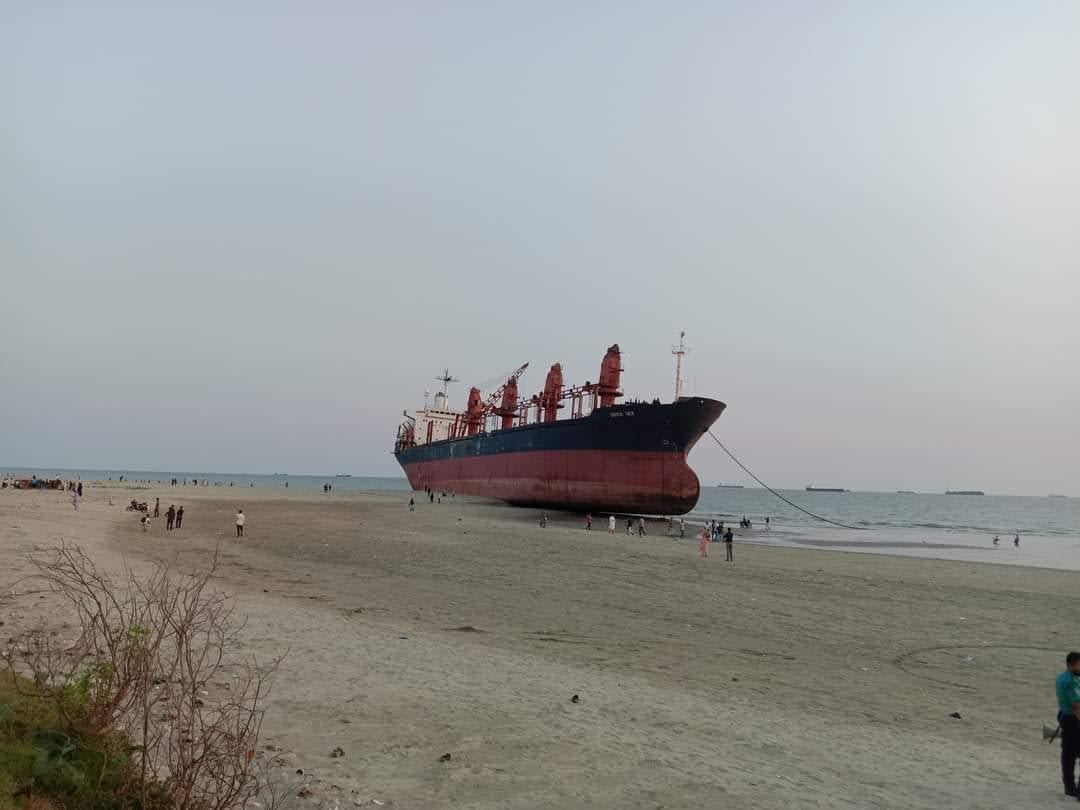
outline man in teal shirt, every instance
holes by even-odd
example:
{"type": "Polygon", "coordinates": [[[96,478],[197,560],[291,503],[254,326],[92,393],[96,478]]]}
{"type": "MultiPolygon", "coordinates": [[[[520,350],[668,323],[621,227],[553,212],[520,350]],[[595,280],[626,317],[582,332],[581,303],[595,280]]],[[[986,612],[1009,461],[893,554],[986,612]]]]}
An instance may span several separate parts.
{"type": "Polygon", "coordinates": [[[1075,763],[1080,757],[1080,652],[1069,652],[1066,658],[1066,670],[1058,676],[1055,683],[1058,706],[1058,718],[1061,729],[1062,747],[1061,760],[1063,781],[1066,795],[1079,798],[1075,776],[1075,763]]]}

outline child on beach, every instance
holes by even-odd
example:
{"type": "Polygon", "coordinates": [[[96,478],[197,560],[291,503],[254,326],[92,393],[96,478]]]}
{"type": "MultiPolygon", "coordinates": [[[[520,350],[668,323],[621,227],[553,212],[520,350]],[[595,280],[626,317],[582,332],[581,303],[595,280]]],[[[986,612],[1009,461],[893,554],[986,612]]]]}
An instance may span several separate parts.
{"type": "Polygon", "coordinates": [[[704,558],[708,557],[708,550],[710,539],[708,526],[704,526],[702,530],[699,545],[699,552],[701,557],[704,558]]]}

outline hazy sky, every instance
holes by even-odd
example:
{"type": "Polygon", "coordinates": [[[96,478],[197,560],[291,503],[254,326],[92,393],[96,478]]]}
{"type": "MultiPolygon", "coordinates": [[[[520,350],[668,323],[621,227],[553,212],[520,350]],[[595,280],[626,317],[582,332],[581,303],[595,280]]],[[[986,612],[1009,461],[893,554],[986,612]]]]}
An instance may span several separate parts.
{"type": "MultiPolygon", "coordinates": [[[[0,50],[0,465],[120,467],[168,470],[397,474],[390,448],[402,408],[418,408],[444,365],[462,379],[453,396],[531,360],[526,390],[539,389],[547,365],[561,360],[568,381],[594,380],[607,345],[622,344],[628,395],[671,398],[671,343],[688,331],[688,389],[729,403],[717,433],[762,476],[777,485],[1080,493],[1080,2],[830,3],[238,3],[113,6],[43,2],[4,5],[0,50]]],[[[716,447],[701,444],[690,457],[704,482],[745,480],[716,447]]]]}

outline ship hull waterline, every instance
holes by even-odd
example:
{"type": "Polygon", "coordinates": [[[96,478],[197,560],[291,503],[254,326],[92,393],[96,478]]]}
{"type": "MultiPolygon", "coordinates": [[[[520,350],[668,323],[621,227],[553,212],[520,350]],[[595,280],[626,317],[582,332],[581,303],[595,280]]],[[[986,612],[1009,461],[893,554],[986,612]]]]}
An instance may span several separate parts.
{"type": "Polygon", "coordinates": [[[670,404],[626,403],[595,411],[585,418],[530,425],[509,430],[422,445],[400,451],[396,455],[413,488],[452,492],[496,498],[514,505],[575,511],[632,514],[679,515],[692,511],[700,496],[700,481],[687,462],[687,454],[723,411],[724,403],[694,396],[670,404]]]}

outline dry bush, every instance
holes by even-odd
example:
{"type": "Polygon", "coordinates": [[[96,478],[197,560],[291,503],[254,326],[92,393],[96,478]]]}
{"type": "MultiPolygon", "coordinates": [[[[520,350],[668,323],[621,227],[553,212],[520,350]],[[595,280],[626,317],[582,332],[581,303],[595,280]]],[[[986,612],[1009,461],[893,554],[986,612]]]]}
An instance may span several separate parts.
{"type": "Polygon", "coordinates": [[[38,580],[69,604],[78,619],[79,638],[65,644],[55,629],[45,625],[22,634],[8,650],[9,668],[34,680],[34,697],[53,702],[66,732],[78,737],[112,737],[123,731],[132,741],[132,788],[146,805],[153,794],[163,791],[176,810],[226,810],[245,806],[261,789],[254,761],[269,678],[281,659],[262,665],[236,654],[237,636],[244,624],[234,618],[234,603],[225,595],[207,587],[217,568],[217,553],[204,570],[191,574],[178,573],[162,562],[154,563],[149,573],[140,576],[126,565],[119,583],[97,568],[78,545],[62,544],[46,554],[32,556],[38,580]]]}

